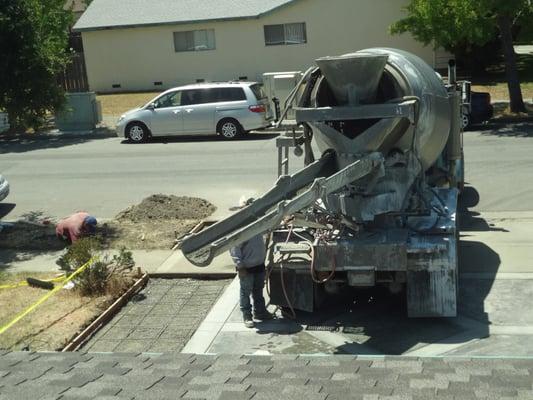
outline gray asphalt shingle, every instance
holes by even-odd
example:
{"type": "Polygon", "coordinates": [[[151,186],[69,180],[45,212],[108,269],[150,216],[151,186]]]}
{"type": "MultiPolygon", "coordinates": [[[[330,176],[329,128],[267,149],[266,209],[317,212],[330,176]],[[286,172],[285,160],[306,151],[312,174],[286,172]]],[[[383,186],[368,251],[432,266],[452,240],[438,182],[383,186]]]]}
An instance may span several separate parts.
{"type": "Polygon", "coordinates": [[[15,353],[0,354],[0,363],[10,373],[0,378],[0,400],[23,399],[144,399],[175,399],[180,398],[221,400],[226,399],[278,399],[283,398],[313,400],[353,399],[378,400],[531,399],[533,395],[533,359],[405,358],[400,357],[284,356],[255,356],[134,353],[15,353]]]}
{"type": "Polygon", "coordinates": [[[146,25],[177,24],[191,22],[256,18],[297,0],[164,0],[93,0],[90,5],[73,28],[80,31],[146,25]]]}

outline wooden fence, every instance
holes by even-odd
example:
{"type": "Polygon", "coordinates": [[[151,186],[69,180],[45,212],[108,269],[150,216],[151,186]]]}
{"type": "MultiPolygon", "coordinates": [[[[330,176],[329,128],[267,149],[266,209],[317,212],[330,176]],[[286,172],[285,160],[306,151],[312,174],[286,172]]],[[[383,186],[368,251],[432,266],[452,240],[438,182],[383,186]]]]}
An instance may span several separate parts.
{"type": "Polygon", "coordinates": [[[80,52],[81,53],[74,53],[71,58],[71,62],[68,64],[63,73],[59,74],[58,79],[58,83],[63,87],[66,92],[85,92],[89,91],[89,88],[85,63],[84,54],[80,52]]]}

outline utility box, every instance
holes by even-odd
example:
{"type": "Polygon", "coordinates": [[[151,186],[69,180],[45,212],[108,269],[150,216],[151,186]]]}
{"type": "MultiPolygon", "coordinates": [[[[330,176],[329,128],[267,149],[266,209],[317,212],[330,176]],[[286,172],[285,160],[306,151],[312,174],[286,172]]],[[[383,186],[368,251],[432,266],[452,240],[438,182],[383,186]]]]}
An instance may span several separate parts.
{"type": "MultiPolygon", "coordinates": [[[[284,103],[291,92],[297,85],[303,75],[301,71],[293,71],[289,72],[281,72],[263,73],[263,87],[270,103],[271,110],[275,110],[275,105],[273,101],[274,98],[278,99],[281,114],[283,114],[285,108],[284,103]]],[[[290,110],[286,119],[290,120],[294,120],[294,113],[290,110]]],[[[280,115],[277,116],[279,119],[280,115]]],[[[296,100],[295,104],[297,104],[296,100]]]]}
{"type": "Polygon", "coordinates": [[[66,97],[67,99],[65,107],[63,110],[55,115],[55,124],[58,129],[62,131],[83,131],[95,129],[97,124],[101,122],[102,119],[101,106],[100,102],[96,100],[96,94],[93,92],[81,92],[77,93],[67,93],[66,97]]]}
{"type": "Polygon", "coordinates": [[[4,132],[10,129],[9,119],[8,118],[8,114],[4,112],[0,112],[0,133],[4,132]]]}

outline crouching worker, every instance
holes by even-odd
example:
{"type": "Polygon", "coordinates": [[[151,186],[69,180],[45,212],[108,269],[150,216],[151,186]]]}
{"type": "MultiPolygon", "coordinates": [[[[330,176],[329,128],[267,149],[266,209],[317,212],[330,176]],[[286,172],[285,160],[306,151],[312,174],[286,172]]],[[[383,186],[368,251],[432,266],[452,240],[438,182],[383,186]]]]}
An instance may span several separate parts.
{"type": "MultiPolygon", "coordinates": [[[[265,275],[265,266],[264,262],[266,254],[265,246],[262,235],[258,235],[231,249],[230,253],[235,264],[239,278],[240,284],[240,308],[243,315],[244,325],[250,329],[255,325],[252,316],[252,305],[250,301],[250,295],[253,300],[253,318],[260,320],[268,320],[274,317],[266,308],[263,294],[265,275]]],[[[239,207],[243,207],[252,203],[254,199],[249,199],[240,202],[239,207]]]]}
{"type": "Polygon", "coordinates": [[[56,235],[60,238],[62,238],[72,243],[84,236],[92,235],[95,234],[97,222],[96,218],[90,215],[86,212],[78,212],[70,216],[59,221],[56,227],[56,235]]]}

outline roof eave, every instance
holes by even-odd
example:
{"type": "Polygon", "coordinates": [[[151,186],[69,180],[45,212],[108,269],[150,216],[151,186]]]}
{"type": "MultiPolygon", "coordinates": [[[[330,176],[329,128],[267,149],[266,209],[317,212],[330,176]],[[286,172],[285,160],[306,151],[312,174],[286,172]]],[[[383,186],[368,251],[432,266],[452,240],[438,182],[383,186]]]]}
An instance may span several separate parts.
{"type": "Polygon", "coordinates": [[[259,16],[246,16],[244,17],[218,18],[212,19],[181,21],[158,22],[152,23],[147,23],[133,24],[96,26],[90,27],[81,28],[73,27],[73,32],[101,31],[99,30],[127,29],[143,27],[152,27],[174,25],[198,24],[203,23],[221,22],[230,21],[253,19],[259,18],[259,16]]]}
{"type": "Polygon", "coordinates": [[[82,32],[106,30],[121,29],[127,29],[143,27],[152,27],[174,25],[197,24],[203,23],[222,22],[244,20],[257,19],[266,16],[292,4],[298,0],[291,0],[291,1],[273,8],[262,13],[255,15],[239,17],[219,18],[197,20],[181,21],[175,21],[155,23],[126,24],[124,25],[114,25],[96,26],[81,28],[77,28],[75,24],[72,30],[75,32],[82,32]]]}

